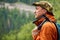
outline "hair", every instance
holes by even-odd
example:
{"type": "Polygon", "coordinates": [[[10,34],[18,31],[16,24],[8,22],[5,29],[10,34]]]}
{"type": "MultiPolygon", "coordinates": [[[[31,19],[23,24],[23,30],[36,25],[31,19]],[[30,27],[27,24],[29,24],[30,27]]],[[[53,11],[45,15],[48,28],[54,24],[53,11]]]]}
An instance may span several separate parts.
{"type": "Polygon", "coordinates": [[[48,12],[47,10],[47,14],[54,16],[53,12],[48,12]]]}

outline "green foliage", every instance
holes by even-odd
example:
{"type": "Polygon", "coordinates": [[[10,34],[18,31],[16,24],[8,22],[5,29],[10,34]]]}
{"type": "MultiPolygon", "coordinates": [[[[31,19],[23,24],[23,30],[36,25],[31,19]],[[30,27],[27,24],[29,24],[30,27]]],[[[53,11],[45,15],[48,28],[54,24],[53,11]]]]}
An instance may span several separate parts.
{"type": "Polygon", "coordinates": [[[28,4],[32,4],[34,2],[39,1],[41,0],[28,0],[30,1],[26,0],[20,0],[20,2],[23,2],[28,4]]]}
{"type": "Polygon", "coordinates": [[[7,13],[8,9],[7,12],[5,8],[0,8],[0,40],[2,36],[7,33],[6,29],[7,25],[7,13]],[[4,32],[3,33],[3,31],[4,31],[4,32]]]}
{"type": "Polygon", "coordinates": [[[55,14],[55,18],[56,18],[58,23],[60,23],[60,13],[59,15],[60,11],[60,10],[57,11],[53,14],[55,14]]]}
{"type": "Polygon", "coordinates": [[[34,25],[30,22],[22,26],[20,32],[18,34],[18,39],[23,40],[32,40],[32,37],[31,32],[34,27],[34,25]],[[21,37],[20,38],[20,36],[21,36],[21,37]]]}
{"type": "Polygon", "coordinates": [[[7,34],[2,37],[2,40],[32,40],[32,37],[31,32],[35,25],[34,25],[30,22],[26,24],[25,24],[22,26],[21,27],[19,32],[11,31],[7,34]]]}
{"type": "Polygon", "coordinates": [[[5,2],[14,3],[18,1],[19,0],[0,0],[0,2],[5,2]]]}
{"type": "Polygon", "coordinates": [[[16,38],[15,37],[19,31],[21,26],[25,24],[26,24],[34,19],[34,14],[33,16],[32,12],[29,11],[27,14],[26,11],[23,10],[23,12],[21,12],[17,9],[16,8],[11,10],[10,10],[7,8],[8,9],[4,8],[0,8],[0,20],[1,18],[0,23],[0,39],[3,40],[14,40],[16,38]],[[14,38],[12,38],[13,36],[14,38]],[[28,17],[28,15],[29,15],[29,16],[28,17]],[[9,37],[9,35],[10,35],[10,36],[9,37]]]}

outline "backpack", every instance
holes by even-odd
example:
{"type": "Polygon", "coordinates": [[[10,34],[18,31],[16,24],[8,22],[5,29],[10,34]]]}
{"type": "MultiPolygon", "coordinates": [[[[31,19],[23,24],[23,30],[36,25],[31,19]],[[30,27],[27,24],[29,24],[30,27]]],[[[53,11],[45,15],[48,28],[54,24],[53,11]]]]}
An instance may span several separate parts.
{"type": "Polygon", "coordinates": [[[56,23],[56,25],[58,29],[58,40],[60,40],[60,24],[56,23]]]}
{"type": "MultiPolygon", "coordinates": [[[[44,17],[46,19],[38,26],[38,30],[40,30],[43,24],[47,21],[51,22],[48,17],[47,17],[44,15],[39,18],[44,17]]],[[[60,40],[60,24],[52,22],[55,24],[55,25],[57,29],[58,33],[58,40],[60,40]]]]}

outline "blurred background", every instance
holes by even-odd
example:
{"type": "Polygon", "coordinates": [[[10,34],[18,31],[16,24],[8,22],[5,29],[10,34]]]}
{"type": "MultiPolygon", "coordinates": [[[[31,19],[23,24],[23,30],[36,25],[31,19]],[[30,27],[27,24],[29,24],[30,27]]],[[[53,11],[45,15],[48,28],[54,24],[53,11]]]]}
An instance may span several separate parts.
{"type": "MultiPolygon", "coordinates": [[[[33,2],[42,1],[40,0],[0,0],[0,40],[32,40],[32,34],[31,36],[32,29],[36,26],[32,23],[34,19],[34,13],[35,7],[33,6],[32,5],[33,2]]],[[[54,10],[53,10],[55,17],[56,18],[58,23],[60,23],[60,13],[59,15],[60,11],[60,7],[59,3],[60,5],[60,0],[45,0],[48,1],[53,5],[54,10]]]]}

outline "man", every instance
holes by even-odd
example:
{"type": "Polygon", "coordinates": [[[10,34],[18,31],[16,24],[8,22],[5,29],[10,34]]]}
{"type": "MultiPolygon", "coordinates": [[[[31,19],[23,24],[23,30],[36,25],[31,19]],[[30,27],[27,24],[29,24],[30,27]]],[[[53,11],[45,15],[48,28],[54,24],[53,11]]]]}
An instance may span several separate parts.
{"type": "Polygon", "coordinates": [[[36,6],[36,9],[34,14],[35,14],[35,17],[37,20],[33,22],[37,27],[36,27],[32,30],[32,37],[33,37],[33,40],[57,40],[58,39],[58,32],[57,32],[57,29],[54,23],[56,22],[56,19],[55,19],[52,11],[53,11],[53,8],[52,5],[49,2],[46,1],[35,2],[35,3],[33,3],[34,6],[36,6]],[[44,22],[45,18],[46,20],[49,20],[44,22]],[[46,15],[43,17],[43,15],[46,15]],[[47,18],[47,19],[46,18],[47,18]],[[44,23],[43,22],[44,22],[44,23]]]}

